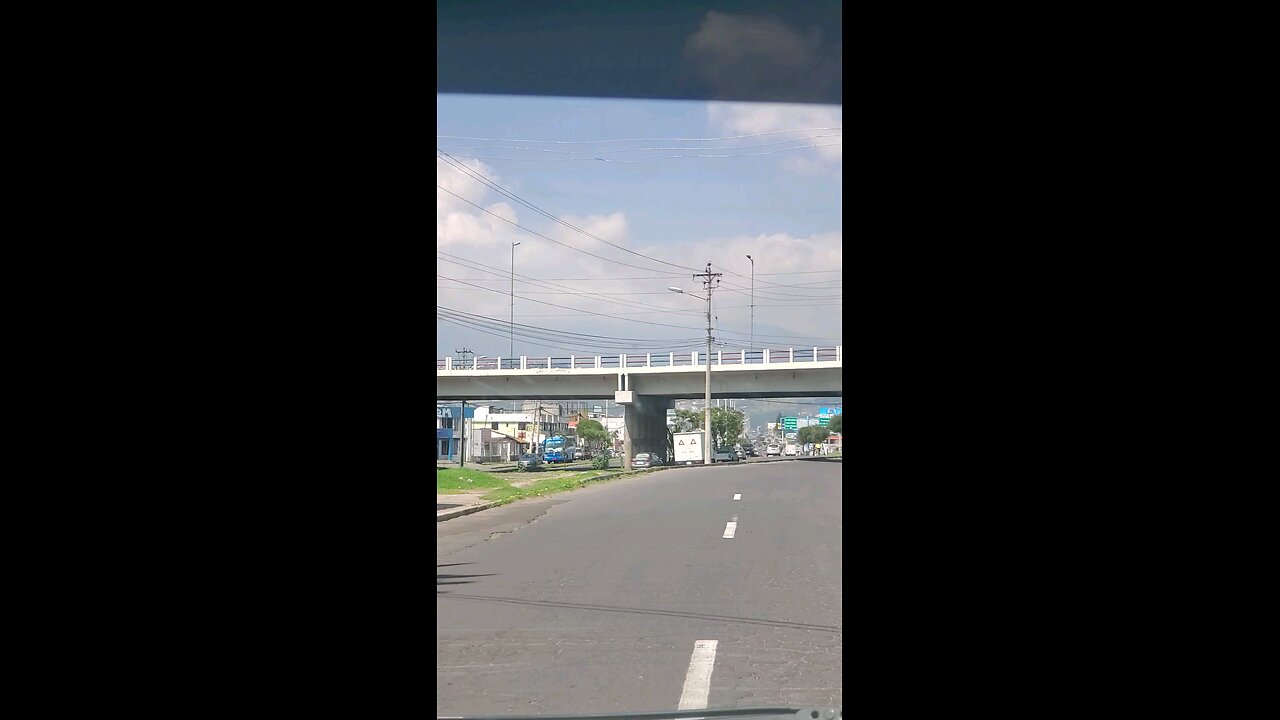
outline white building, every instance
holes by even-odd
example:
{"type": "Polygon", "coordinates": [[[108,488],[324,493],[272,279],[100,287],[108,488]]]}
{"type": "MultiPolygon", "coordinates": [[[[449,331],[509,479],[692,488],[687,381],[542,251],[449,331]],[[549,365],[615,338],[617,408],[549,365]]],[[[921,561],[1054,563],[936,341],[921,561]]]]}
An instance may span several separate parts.
{"type": "Polygon", "coordinates": [[[524,403],[529,406],[529,411],[515,411],[492,407],[476,407],[474,418],[467,421],[467,446],[469,456],[482,460],[495,461],[515,460],[523,452],[535,452],[548,437],[565,434],[568,430],[567,422],[559,413],[560,409],[558,405],[542,403],[540,407],[534,403],[524,403]]]}

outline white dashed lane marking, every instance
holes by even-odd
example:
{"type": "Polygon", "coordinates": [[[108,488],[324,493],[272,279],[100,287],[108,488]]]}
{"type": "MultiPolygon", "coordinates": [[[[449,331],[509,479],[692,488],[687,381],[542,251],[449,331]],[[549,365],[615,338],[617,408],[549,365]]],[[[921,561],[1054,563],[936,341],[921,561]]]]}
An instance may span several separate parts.
{"type": "Polygon", "coordinates": [[[736,501],[741,499],[741,495],[740,493],[733,495],[733,500],[735,500],[736,501]]]}
{"type": "Polygon", "coordinates": [[[737,516],[734,516],[732,521],[728,522],[722,537],[725,539],[732,539],[735,535],[737,527],[737,516]]]}
{"type": "Polygon", "coordinates": [[[678,710],[706,709],[718,640],[696,640],[679,702],[678,710]]]}

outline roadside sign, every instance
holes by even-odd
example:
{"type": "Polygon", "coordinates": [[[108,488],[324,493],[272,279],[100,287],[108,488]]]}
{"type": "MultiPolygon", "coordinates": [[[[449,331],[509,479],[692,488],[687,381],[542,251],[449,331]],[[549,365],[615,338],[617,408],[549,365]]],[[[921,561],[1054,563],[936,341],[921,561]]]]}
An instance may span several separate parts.
{"type": "Polygon", "coordinates": [[[797,417],[791,416],[793,417],[783,417],[783,428],[786,430],[797,430],[797,417]]]}
{"type": "Polygon", "coordinates": [[[818,420],[820,426],[824,426],[828,425],[830,419],[823,417],[818,420]]]}

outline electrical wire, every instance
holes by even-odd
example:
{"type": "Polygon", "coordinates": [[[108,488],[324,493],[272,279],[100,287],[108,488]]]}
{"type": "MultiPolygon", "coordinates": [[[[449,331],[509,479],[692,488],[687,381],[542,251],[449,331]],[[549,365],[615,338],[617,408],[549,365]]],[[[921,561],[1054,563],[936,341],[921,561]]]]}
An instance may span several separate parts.
{"type": "MultiPolygon", "coordinates": [[[[572,230],[610,246],[644,259],[684,270],[697,272],[697,268],[693,268],[672,263],[645,255],[603,239],[568,222],[522,198],[514,193],[504,188],[482,174],[468,168],[462,163],[456,161],[450,162],[446,160],[447,164],[479,181],[497,192],[572,230]]],[[[446,157],[453,158],[450,154],[441,150],[446,157]]]]}
{"type": "Polygon", "coordinates": [[[519,323],[513,323],[496,318],[440,306],[437,310],[438,314],[442,311],[451,315],[473,320],[482,324],[504,328],[519,327],[521,331],[533,334],[552,334],[556,337],[566,337],[570,339],[588,339],[594,341],[627,342],[652,342],[659,339],[665,342],[682,344],[690,342],[697,342],[701,338],[640,338],[622,337],[573,332],[557,328],[549,328],[519,323]]]}
{"type": "Polygon", "coordinates": [[[700,154],[681,154],[654,158],[631,160],[612,160],[599,157],[583,158],[564,158],[550,159],[522,158],[499,156],[478,155],[457,153],[454,157],[463,157],[479,159],[490,159],[532,162],[558,162],[595,161],[610,163],[628,164],[659,161],[670,159],[699,158],[732,158],[760,156],[801,149],[840,146],[841,142],[835,143],[813,144],[756,153],[745,153],[720,155],[700,154]]]}
{"type": "Polygon", "coordinates": [[[842,133],[830,133],[814,135],[768,143],[749,145],[738,145],[720,148],[710,147],[690,147],[668,146],[618,149],[612,150],[562,150],[535,148],[496,146],[489,145],[471,146],[459,146],[443,148],[447,150],[473,149],[502,150],[524,152],[536,152],[560,154],[609,154],[654,151],[687,150],[707,150],[726,151],[764,147],[768,147],[821,138],[840,137],[842,133]]]}
{"type": "Polygon", "coordinates": [[[437,184],[437,188],[488,214],[498,218],[505,222],[541,238],[574,251],[612,263],[636,270],[656,272],[654,269],[641,267],[636,265],[615,260],[583,250],[553,239],[538,232],[502,217],[468,200],[437,184]]]}
{"type": "MultiPolygon", "coordinates": [[[[554,283],[540,281],[526,275],[514,274],[521,277],[529,278],[528,283],[537,287],[544,287],[552,289],[563,289],[565,294],[597,296],[600,301],[629,307],[663,311],[668,309],[664,307],[637,301],[611,299],[600,294],[588,291],[580,291],[554,283]]],[[[462,262],[458,262],[439,257],[438,259],[470,269],[479,270],[509,278],[513,275],[509,271],[438,250],[437,256],[443,255],[449,257],[456,258],[462,262]],[[472,264],[465,266],[464,262],[472,264]],[[482,268],[491,268],[486,271],[482,268]],[[482,267],[472,267],[477,265],[482,267]]],[[[450,289],[462,289],[460,288],[446,288],[450,289]]]]}
{"type": "MultiPolygon", "coordinates": [[[[618,317],[612,315],[594,312],[529,298],[525,298],[527,301],[576,311],[581,313],[630,322],[688,330],[705,331],[705,328],[672,325],[618,317]]],[[[755,337],[779,339],[813,339],[820,336],[799,336],[766,334],[756,333],[755,337]]],[[[500,291],[473,285],[476,288],[504,295],[508,294],[500,291]]],[[[725,333],[735,335],[748,335],[737,331],[724,331],[725,333]]],[[[494,318],[487,316],[476,316],[484,317],[497,322],[506,322],[499,318],[494,318]]],[[[438,275],[438,278],[451,280],[453,279],[438,275]]],[[[826,336],[831,339],[837,336],[826,336]]]]}
{"type": "MultiPolygon", "coordinates": [[[[536,336],[526,336],[518,332],[514,335],[522,344],[548,348],[587,356],[606,355],[611,353],[602,353],[596,344],[590,346],[573,342],[567,342],[562,339],[536,336]]],[[[683,343],[671,341],[666,344],[619,344],[604,348],[614,353],[627,352],[642,352],[650,354],[673,352],[687,352],[689,347],[697,347],[696,343],[683,343]]],[[[505,329],[497,330],[443,315],[437,315],[437,320],[476,332],[507,340],[512,337],[505,329]]]]}
{"type": "Polygon", "coordinates": [[[519,142],[553,144],[595,144],[625,142],[654,141],[712,141],[738,139],[790,133],[836,130],[842,131],[842,127],[825,127],[823,128],[811,128],[791,130],[782,130],[754,133],[742,135],[705,138],[678,137],[670,138],[639,138],[569,141],[520,139],[507,139],[480,137],[441,135],[435,136],[439,138],[503,142],[519,142]]]}

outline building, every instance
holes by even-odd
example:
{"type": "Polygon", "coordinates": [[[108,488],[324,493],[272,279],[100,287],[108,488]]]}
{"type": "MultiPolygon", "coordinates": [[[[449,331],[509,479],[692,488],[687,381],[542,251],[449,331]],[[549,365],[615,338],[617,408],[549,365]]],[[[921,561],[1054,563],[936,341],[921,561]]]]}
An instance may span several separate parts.
{"type": "Polygon", "coordinates": [[[537,452],[543,441],[550,437],[567,434],[569,427],[566,419],[561,415],[561,406],[550,403],[530,401],[524,403],[528,410],[509,410],[490,406],[477,408],[467,427],[469,455],[479,461],[507,461],[516,459],[524,452],[537,452]]]}
{"type": "MultiPolygon", "coordinates": [[[[462,428],[459,421],[463,408],[459,405],[451,406],[437,406],[435,455],[437,460],[457,461],[460,450],[460,436],[462,428]]],[[[472,418],[477,408],[473,407],[465,407],[465,418],[472,418]]]]}

